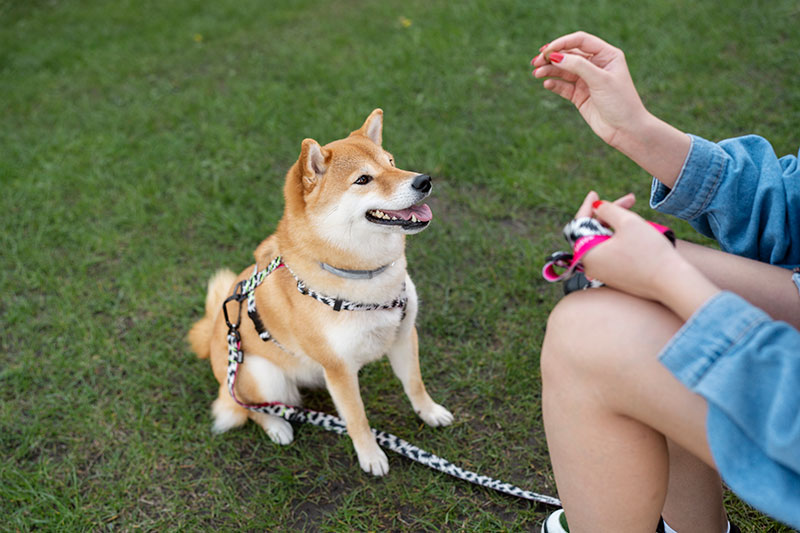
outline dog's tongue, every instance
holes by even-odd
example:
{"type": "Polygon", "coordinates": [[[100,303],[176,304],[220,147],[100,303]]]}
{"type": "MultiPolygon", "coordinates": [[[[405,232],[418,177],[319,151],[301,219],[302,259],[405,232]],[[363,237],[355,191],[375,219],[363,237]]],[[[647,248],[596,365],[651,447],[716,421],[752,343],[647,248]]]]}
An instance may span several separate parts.
{"type": "Polygon", "coordinates": [[[410,220],[413,214],[419,222],[427,222],[432,220],[432,212],[430,208],[426,203],[421,205],[414,205],[409,208],[395,211],[387,210],[383,210],[384,213],[404,220],[410,220]]]}

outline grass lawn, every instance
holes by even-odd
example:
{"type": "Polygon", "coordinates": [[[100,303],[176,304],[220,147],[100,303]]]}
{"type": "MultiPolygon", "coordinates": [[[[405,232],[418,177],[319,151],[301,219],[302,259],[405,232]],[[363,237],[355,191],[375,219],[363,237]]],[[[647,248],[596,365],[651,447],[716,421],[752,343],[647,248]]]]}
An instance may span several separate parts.
{"type": "MultiPolygon", "coordinates": [[[[796,151],[800,95],[797,89],[800,10],[796,1],[745,2],[732,9],[730,2],[530,1],[259,1],[0,0],[0,448],[0,530],[434,531],[439,530],[535,531],[550,509],[477,488],[389,454],[391,473],[380,480],[361,472],[349,439],[309,426],[296,428],[295,443],[279,448],[255,424],[220,436],[211,434],[209,406],[218,388],[207,363],[191,355],[183,338],[202,311],[206,280],[217,267],[244,268],[258,242],[274,229],[282,211],[282,180],[306,136],[325,143],[356,129],[375,106],[385,110],[384,143],[401,166],[434,175],[434,225],[408,241],[410,270],[423,301],[418,321],[423,372],[432,396],[455,412],[455,425],[441,430],[422,427],[385,360],[361,371],[362,392],[370,423],[468,468],[547,494],[555,492],[540,416],[539,351],[548,312],[560,297],[560,289],[540,280],[543,257],[564,246],[559,231],[590,187],[610,199],[632,190],[640,197],[639,211],[647,214],[648,175],[595,137],[573,108],[532,80],[528,63],[541,45],[564,32],[585,28],[623,48],[640,91],[652,112],[683,129],[713,139],[753,132],[769,137],[780,154],[796,151]]],[[[730,496],[730,514],[745,532],[788,531],[730,496]]],[[[647,217],[671,224],[682,239],[699,240],[688,225],[650,213],[647,217]]],[[[308,393],[307,406],[333,412],[327,392],[308,393]]]]}

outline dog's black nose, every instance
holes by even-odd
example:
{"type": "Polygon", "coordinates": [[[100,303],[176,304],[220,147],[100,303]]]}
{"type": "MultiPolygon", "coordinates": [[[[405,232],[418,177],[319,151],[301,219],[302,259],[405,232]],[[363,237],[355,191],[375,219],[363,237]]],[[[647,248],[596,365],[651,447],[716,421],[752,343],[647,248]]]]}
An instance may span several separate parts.
{"type": "Polygon", "coordinates": [[[431,181],[431,177],[427,175],[419,175],[414,178],[412,183],[412,187],[417,190],[423,193],[426,193],[430,191],[432,187],[431,181]]]}

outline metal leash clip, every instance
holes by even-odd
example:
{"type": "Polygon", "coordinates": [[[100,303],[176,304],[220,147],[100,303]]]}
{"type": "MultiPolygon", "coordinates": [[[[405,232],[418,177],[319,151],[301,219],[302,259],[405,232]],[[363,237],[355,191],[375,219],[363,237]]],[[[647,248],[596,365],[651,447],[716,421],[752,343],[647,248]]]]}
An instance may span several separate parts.
{"type": "Polygon", "coordinates": [[[244,292],[243,287],[245,282],[244,280],[237,283],[235,287],[232,295],[225,299],[222,306],[225,321],[228,328],[228,335],[229,347],[235,350],[235,358],[237,363],[241,364],[243,361],[243,353],[241,349],[241,336],[239,330],[241,324],[242,304],[247,296],[244,292]],[[232,301],[238,302],[238,310],[236,322],[232,324],[228,313],[227,304],[232,301]]]}

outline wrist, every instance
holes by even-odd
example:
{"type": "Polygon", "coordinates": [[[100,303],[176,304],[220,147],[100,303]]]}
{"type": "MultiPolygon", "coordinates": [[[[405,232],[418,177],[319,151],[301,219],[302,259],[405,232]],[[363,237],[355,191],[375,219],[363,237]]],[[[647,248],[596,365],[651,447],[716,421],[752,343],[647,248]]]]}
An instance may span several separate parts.
{"type": "Polygon", "coordinates": [[[614,148],[629,156],[638,154],[643,148],[643,137],[651,135],[651,131],[655,128],[659,119],[653,115],[641,104],[640,109],[630,114],[630,115],[623,125],[619,127],[617,133],[609,144],[614,148]]]}
{"type": "Polygon", "coordinates": [[[679,175],[691,145],[691,140],[686,134],[655,116],[643,108],[641,112],[623,128],[610,144],[628,157],[657,179],[669,187],[673,187],[679,175]]]}
{"type": "Polygon", "coordinates": [[[669,308],[684,321],[688,320],[705,302],[721,290],[694,266],[677,254],[674,254],[672,260],[665,264],[658,276],[655,285],[657,294],[656,299],[669,308]]]}

